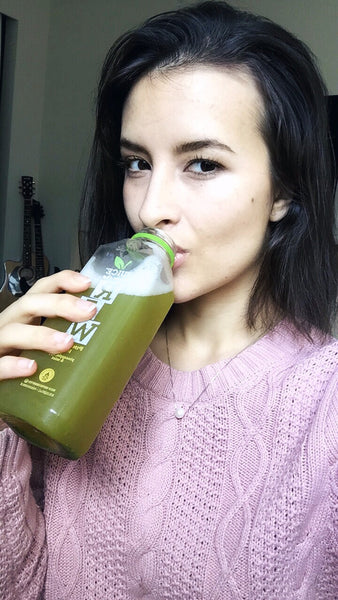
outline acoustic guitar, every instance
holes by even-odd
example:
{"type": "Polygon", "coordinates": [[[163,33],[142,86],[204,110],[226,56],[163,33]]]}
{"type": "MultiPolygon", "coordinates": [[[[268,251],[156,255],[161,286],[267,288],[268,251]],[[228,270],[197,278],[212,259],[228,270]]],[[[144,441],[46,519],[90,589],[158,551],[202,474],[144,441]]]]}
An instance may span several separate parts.
{"type": "Polygon", "coordinates": [[[29,176],[22,176],[21,181],[20,190],[24,200],[23,237],[23,254],[21,262],[9,260],[4,263],[5,276],[4,281],[0,290],[0,310],[2,310],[17,299],[26,293],[39,277],[41,277],[48,273],[48,261],[43,255],[42,237],[41,230],[41,217],[44,213],[39,208],[39,214],[36,218],[35,225],[35,241],[38,252],[38,256],[32,252],[32,214],[33,208],[34,182],[33,177],[29,176]]]}

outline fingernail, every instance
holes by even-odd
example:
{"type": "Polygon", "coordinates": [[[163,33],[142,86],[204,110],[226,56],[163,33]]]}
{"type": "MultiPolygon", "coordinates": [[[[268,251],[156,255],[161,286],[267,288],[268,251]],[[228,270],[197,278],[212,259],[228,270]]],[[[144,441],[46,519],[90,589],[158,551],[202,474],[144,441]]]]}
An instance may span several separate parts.
{"type": "Polygon", "coordinates": [[[18,359],[18,368],[24,372],[31,369],[35,363],[35,361],[22,357],[18,359]]]}
{"type": "Polygon", "coordinates": [[[65,333],[59,332],[55,332],[53,335],[53,339],[56,344],[59,345],[68,345],[73,339],[72,335],[65,333]]]}
{"type": "Polygon", "coordinates": [[[77,278],[81,278],[81,281],[82,279],[84,283],[88,283],[89,284],[91,283],[91,279],[87,276],[81,273],[77,273],[76,271],[75,276],[77,278]]]}
{"type": "Polygon", "coordinates": [[[96,308],[96,304],[86,300],[78,300],[77,303],[78,308],[82,311],[88,314],[93,313],[96,308]]]}

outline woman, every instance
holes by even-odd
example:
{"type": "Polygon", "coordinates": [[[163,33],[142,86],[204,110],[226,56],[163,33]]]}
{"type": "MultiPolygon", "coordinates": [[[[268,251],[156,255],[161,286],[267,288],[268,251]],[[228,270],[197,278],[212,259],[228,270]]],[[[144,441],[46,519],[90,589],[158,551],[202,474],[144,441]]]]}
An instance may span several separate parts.
{"type": "MultiPolygon", "coordinates": [[[[75,462],[33,451],[33,491],[37,494],[36,474],[44,461],[43,510],[35,504],[29,483],[31,465],[29,447],[6,427],[1,434],[2,496],[1,590],[8,597],[59,599],[132,598],[175,599],[315,599],[337,597],[337,550],[333,517],[337,506],[337,409],[337,343],[329,335],[336,295],[334,266],[333,219],[334,178],[331,167],[324,96],[325,89],[308,50],[298,40],[271,22],[236,10],[221,2],[210,2],[158,16],[118,40],[109,53],[103,69],[98,98],[97,125],[82,207],[82,252],[85,260],[99,243],[126,236],[144,226],[157,226],[170,235],[178,246],[174,269],[175,304],[87,455],[75,462]]],[[[29,376],[37,366],[15,356],[16,349],[39,348],[52,353],[69,350],[73,340],[37,324],[41,314],[79,320],[92,317],[96,309],[70,295],[88,288],[90,282],[77,273],[63,272],[39,281],[26,295],[2,314],[0,378],[29,376]]]]}

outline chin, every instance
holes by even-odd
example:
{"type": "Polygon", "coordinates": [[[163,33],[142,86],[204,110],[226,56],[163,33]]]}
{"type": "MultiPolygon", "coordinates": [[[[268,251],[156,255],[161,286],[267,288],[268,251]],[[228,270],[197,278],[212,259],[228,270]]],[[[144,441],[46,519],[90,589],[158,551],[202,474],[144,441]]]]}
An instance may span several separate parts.
{"type": "Polygon", "coordinates": [[[177,304],[181,304],[190,302],[204,295],[204,294],[200,289],[191,291],[192,290],[186,290],[182,289],[182,287],[178,285],[174,285],[174,303],[177,304]]]}

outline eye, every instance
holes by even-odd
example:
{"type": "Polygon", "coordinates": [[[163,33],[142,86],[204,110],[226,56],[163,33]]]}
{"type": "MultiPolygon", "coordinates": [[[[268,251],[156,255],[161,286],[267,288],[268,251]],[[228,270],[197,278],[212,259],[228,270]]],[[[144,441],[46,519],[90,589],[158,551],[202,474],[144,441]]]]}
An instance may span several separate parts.
{"type": "Polygon", "coordinates": [[[212,174],[219,170],[223,168],[220,164],[215,161],[207,159],[201,158],[195,158],[189,162],[186,168],[186,170],[195,174],[200,175],[208,174],[212,174]]]}
{"type": "Polygon", "coordinates": [[[124,157],[121,161],[121,165],[124,169],[127,174],[132,175],[140,173],[142,171],[150,170],[151,168],[148,162],[141,158],[134,156],[129,157],[124,157]]]}

